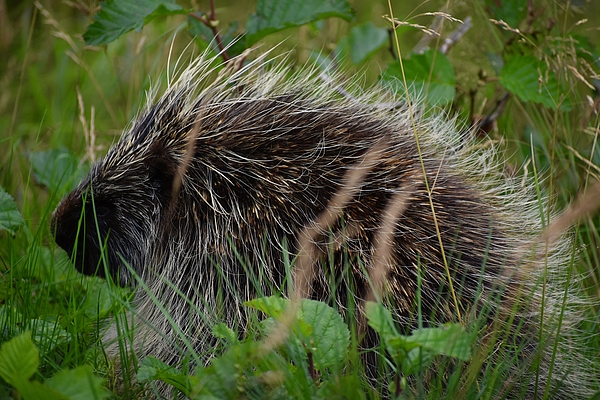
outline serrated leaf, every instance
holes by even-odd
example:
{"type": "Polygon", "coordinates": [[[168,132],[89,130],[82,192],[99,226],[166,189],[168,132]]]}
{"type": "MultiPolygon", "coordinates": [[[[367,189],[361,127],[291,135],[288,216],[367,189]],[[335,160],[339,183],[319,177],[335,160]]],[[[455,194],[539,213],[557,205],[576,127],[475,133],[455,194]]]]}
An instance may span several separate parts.
{"type": "Polygon", "coordinates": [[[348,36],[348,44],[352,62],[355,64],[359,64],[367,59],[374,53],[381,48],[387,45],[389,38],[388,30],[385,28],[378,28],[371,22],[367,22],[352,28],[348,36]]]}
{"type": "Polygon", "coordinates": [[[85,168],[79,165],[79,160],[67,150],[63,148],[59,148],[41,152],[30,153],[28,158],[32,168],[34,176],[37,182],[45,186],[52,192],[60,196],[70,191],[82,180],[86,173],[85,168]]]}
{"type": "Polygon", "coordinates": [[[39,365],[39,352],[32,340],[30,332],[25,332],[7,341],[0,348],[0,377],[10,384],[18,388],[20,382],[26,381],[30,379],[36,371],[39,365]]]}
{"type": "MultiPolygon", "coordinates": [[[[548,108],[556,108],[561,100],[561,94],[558,82],[552,72],[547,71],[547,66],[532,56],[517,55],[508,60],[502,69],[500,76],[500,83],[509,91],[525,102],[532,102],[539,103],[548,108]]],[[[567,97],[560,105],[561,110],[568,110],[572,106],[570,101],[567,97]]]]}
{"type": "Polygon", "coordinates": [[[303,335],[304,344],[313,355],[314,365],[317,370],[322,370],[328,367],[339,363],[346,357],[350,341],[350,331],[339,313],[325,303],[313,300],[304,299],[301,304],[301,320],[312,327],[312,333],[308,337],[303,335]]]}
{"type": "Polygon", "coordinates": [[[257,4],[257,9],[256,13],[250,16],[246,24],[246,44],[248,47],[269,34],[285,29],[332,17],[338,17],[350,21],[353,17],[353,12],[349,4],[346,0],[307,0],[303,1],[289,0],[259,0],[257,4]]]}
{"type": "Polygon", "coordinates": [[[91,366],[86,365],[70,370],[64,370],[59,372],[50,378],[46,380],[45,385],[46,386],[65,396],[70,400],[84,400],[93,399],[95,400],[104,399],[111,396],[109,391],[102,386],[104,380],[94,374],[91,366]]]}
{"type": "Polygon", "coordinates": [[[16,234],[15,233],[14,229],[24,224],[24,221],[22,216],[18,209],[18,207],[12,196],[6,192],[0,186],[0,230],[4,230],[8,231],[12,235],[16,234]]]}
{"type": "Polygon", "coordinates": [[[95,16],[95,20],[88,28],[83,36],[87,45],[95,45],[108,44],[127,32],[140,29],[146,24],[156,17],[186,13],[190,12],[184,9],[173,0],[107,0],[100,4],[101,8],[100,12],[95,16]]]}
{"type": "Polygon", "coordinates": [[[238,343],[238,338],[234,331],[227,326],[227,325],[223,323],[219,323],[212,327],[212,332],[214,336],[218,338],[223,339],[230,344],[238,343]]]}
{"type": "MultiPolygon", "coordinates": [[[[433,50],[429,50],[421,54],[413,54],[407,59],[403,60],[403,65],[410,96],[414,98],[425,98],[430,105],[443,105],[452,102],[455,96],[455,91],[456,81],[453,66],[445,55],[439,52],[433,50]]],[[[381,80],[384,85],[399,94],[404,95],[405,91],[403,80],[402,70],[398,62],[394,62],[382,73],[381,80]]]]}
{"type": "Polygon", "coordinates": [[[60,325],[57,318],[54,320],[49,320],[33,319],[28,321],[27,324],[28,328],[31,329],[32,334],[32,338],[44,354],[50,352],[58,346],[67,342],[71,339],[69,335],[60,325]]]}

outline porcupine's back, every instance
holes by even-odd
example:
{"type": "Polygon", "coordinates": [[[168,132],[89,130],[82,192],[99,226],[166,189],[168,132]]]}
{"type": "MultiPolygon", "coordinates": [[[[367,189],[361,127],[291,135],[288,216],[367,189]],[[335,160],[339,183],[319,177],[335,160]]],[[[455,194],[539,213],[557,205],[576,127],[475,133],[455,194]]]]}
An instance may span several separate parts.
{"type": "MultiPolygon", "coordinates": [[[[422,316],[428,326],[473,317],[473,312],[489,313],[489,321],[516,314],[521,338],[534,350],[539,309],[537,292],[533,291],[544,261],[524,261],[524,251],[540,229],[532,197],[526,189],[500,175],[493,150],[471,150],[472,138],[456,132],[454,125],[441,116],[427,117],[414,114],[414,109],[380,91],[343,94],[328,80],[321,79],[315,71],[305,70],[291,74],[284,66],[257,61],[207,84],[212,59],[195,61],[153,106],[148,108],[80,185],[57,209],[54,222],[58,243],[67,250],[73,241],[68,215],[74,215],[85,191],[91,189],[102,235],[107,235],[109,272],[124,284],[133,281],[131,271],[121,266],[123,258],[139,276],[145,288],[136,294],[137,326],[134,350],[176,365],[187,340],[198,353],[210,348],[210,323],[222,318],[231,324],[244,320],[243,301],[280,288],[286,275],[284,255],[298,253],[298,235],[331,205],[332,198],[344,189],[349,172],[361,166],[368,153],[376,149],[376,161],[363,176],[351,200],[339,210],[339,218],[314,242],[321,251],[321,263],[313,280],[310,296],[345,306],[350,296],[360,302],[369,291],[368,274],[377,254],[374,250],[385,211],[396,201],[406,202],[406,209],[398,216],[385,290],[398,323],[405,331],[415,327],[417,317],[416,296],[420,291],[422,316]],[[172,185],[182,171],[181,185],[175,192],[172,185]],[[333,262],[334,273],[327,272],[333,262]]],[[[100,252],[87,251],[79,257],[78,269],[92,274],[100,252]]],[[[560,268],[560,249],[549,253],[549,265],[560,268]]],[[[548,291],[547,314],[552,314],[555,292],[548,291]]],[[[100,248],[93,236],[85,238],[87,249],[100,248]]],[[[108,342],[117,335],[113,329],[107,335],[108,342]]]]}

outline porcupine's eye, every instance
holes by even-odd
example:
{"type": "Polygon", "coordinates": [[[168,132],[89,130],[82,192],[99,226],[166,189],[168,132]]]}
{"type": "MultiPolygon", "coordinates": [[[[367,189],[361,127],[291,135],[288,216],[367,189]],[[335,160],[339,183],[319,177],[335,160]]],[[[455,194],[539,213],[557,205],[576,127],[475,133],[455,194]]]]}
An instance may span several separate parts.
{"type": "Polygon", "coordinates": [[[176,164],[172,157],[159,143],[151,147],[150,153],[151,155],[146,162],[146,166],[148,171],[149,183],[161,201],[165,203],[169,201],[172,189],[174,176],[177,170],[176,164]]]}
{"type": "Polygon", "coordinates": [[[112,207],[107,206],[109,205],[101,204],[95,204],[94,210],[96,218],[100,219],[104,219],[109,217],[112,211],[112,207]]]}

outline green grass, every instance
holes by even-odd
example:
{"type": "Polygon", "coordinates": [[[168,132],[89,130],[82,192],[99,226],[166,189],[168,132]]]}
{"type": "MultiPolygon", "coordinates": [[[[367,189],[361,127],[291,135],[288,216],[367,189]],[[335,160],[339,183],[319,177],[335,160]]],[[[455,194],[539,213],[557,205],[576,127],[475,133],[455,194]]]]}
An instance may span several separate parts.
{"type": "MultiPolygon", "coordinates": [[[[73,268],[66,254],[55,245],[49,227],[52,211],[88,168],[91,161],[102,156],[144,104],[144,91],[155,85],[165,88],[165,73],[171,45],[177,56],[192,40],[183,29],[184,16],[157,20],[139,32],[129,33],[106,47],[86,48],[80,37],[91,20],[83,11],[58,1],[44,2],[43,11],[27,1],[8,7],[7,39],[0,64],[0,133],[0,186],[15,199],[25,223],[13,235],[0,230],[0,342],[4,342],[28,330],[40,352],[40,363],[32,379],[42,382],[62,371],[89,365],[97,376],[102,377],[115,398],[143,397],[138,386],[126,381],[123,389],[114,373],[114,362],[105,357],[100,338],[107,316],[132,312],[128,305],[129,292],[114,287],[101,279],[81,276],[73,268]]],[[[518,175],[540,176],[538,187],[541,197],[548,195],[557,211],[565,207],[600,175],[600,157],[597,140],[600,130],[599,112],[592,113],[593,94],[562,64],[557,79],[572,101],[571,110],[551,109],[512,97],[488,136],[507,150],[506,168],[518,175]]],[[[482,2],[452,4],[448,12],[457,17],[473,16],[475,26],[448,55],[456,71],[457,98],[450,111],[459,115],[459,121],[468,125],[470,91],[474,91],[475,114],[481,113],[498,98],[499,86],[494,84],[494,73],[485,56],[489,52],[528,52],[517,45],[509,47],[501,30],[491,23],[482,2]]],[[[492,398],[492,388],[502,388],[505,369],[513,364],[514,351],[493,355],[503,363],[484,363],[494,349],[475,350],[471,364],[445,358],[437,362],[435,370],[447,372],[436,376],[429,369],[410,376],[407,384],[419,392],[419,398],[492,398]],[[478,386],[483,381],[490,387],[478,386]]],[[[326,385],[316,388],[306,370],[308,363],[289,343],[286,350],[263,357],[259,371],[281,371],[286,388],[295,397],[333,396],[343,390],[354,395],[361,387],[368,398],[379,396],[364,382],[355,320],[351,311],[344,316],[351,333],[351,345],[342,362],[323,375],[326,385]]],[[[572,230],[574,259],[571,279],[579,280],[590,301],[585,312],[588,318],[577,327],[588,357],[600,354],[600,311],[597,306],[600,295],[600,215],[587,216],[572,230]]],[[[381,27],[380,14],[389,13],[386,2],[369,6],[357,1],[356,21],[327,20],[319,33],[307,26],[281,32],[266,39],[265,49],[286,39],[276,52],[293,49],[293,57],[304,63],[311,51],[328,50],[355,24],[371,19],[381,27]]],[[[538,1],[542,19],[555,21],[557,28],[545,44],[558,55],[548,59],[557,63],[574,55],[571,49],[559,40],[574,30],[587,37],[599,53],[600,33],[589,28],[600,25],[598,4],[590,4],[585,14],[564,13],[559,2],[538,1]],[[590,18],[586,24],[574,25],[583,17],[590,18]]],[[[348,76],[363,72],[366,85],[374,83],[392,56],[382,51],[358,67],[344,61],[348,76]]],[[[418,12],[442,10],[444,2],[400,2],[394,10],[395,17],[405,18],[419,5],[418,12]]],[[[219,365],[231,373],[235,364],[257,351],[250,342],[241,344],[219,365]]],[[[219,11],[223,24],[251,13],[253,8],[225,4],[219,11]]],[[[421,31],[402,28],[399,42],[404,54],[421,38],[421,31]]],[[[243,364],[240,371],[249,375],[246,391],[265,389],[253,379],[250,366],[243,364]]],[[[250,324],[252,339],[261,340],[258,313],[250,324]]],[[[214,369],[197,373],[195,379],[213,379],[214,369]]],[[[14,395],[10,386],[0,382],[0,395],[14,395]]],[[[217,350],[232,346],[223,337],[217,350]]],[[[276,390],[256,395],[284,396],[276,390]]],[[[131,359],[136,368],[144,361],[131,359]]],[[[131,327],[123,327],[126,334],[133,334],[131,327]]],[[[431,20],[417,20],[427,26],[431,20]]],[[[471,331],[476,332],[479,325],[473,324],[471,331]]],[[[499,330],[499,338],[508,333],[499,330]]]]}

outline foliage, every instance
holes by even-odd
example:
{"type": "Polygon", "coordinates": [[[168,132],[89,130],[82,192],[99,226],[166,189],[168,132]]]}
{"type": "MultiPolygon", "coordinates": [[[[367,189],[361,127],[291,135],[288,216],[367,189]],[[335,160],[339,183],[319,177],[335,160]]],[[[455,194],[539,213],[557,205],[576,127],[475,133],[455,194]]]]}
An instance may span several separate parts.
{"type": "Polygon", "coordinates": [[[109,397],[110,393],[102,386],[102,379],[94,376],[90,366],[81,366],[71,370],[64,370],[47,379],[44,383],[31,380],[39,365],[39,351],[35,346],[28,332],[26,332],[4,343],[0,349],[0,377],[13,386],[25,400],[67,400],[102,399],[109,397]]]}
{"type": "MultiPolygon", "coordinates": [[[[251,338],[238,342],[232,330],[222,325],[215,326],[215,336],[227,338],[229,345],[224,355],[213,359],[210,366],[198,370],[192,375],[184,374],[152,357],[144,359],[137,375],[139,381],[159,380],[171,385],[192,399],[209,398],[231,399],[242,398],[249,394],[251,398],[288,398],[300,393],[310,392],[312,398],[321,398],[333,390],[337,393],[343,392],[343,386],[351,376],[345,375],[339,366],[350,365],[350,331],[338,312],[324,303],[303,299],[291,326],[282,325],[281,321],[291,305],[289,301],[276,297],[265,297],[250,301],[245,304],[264,312],[269,318],[261,322],[263,340],[258,341],[251,338]],[[284,343],[277,346],[268,345],[280,331],[291,330],[284,343]]],[[[390,313],[378,303],[368,303],[366,314],[370,324],[384,338],[387,348],[407,376],[426,368],[435,356],[442,355],[468,360],[470,356],[471,339],[460,325],[455,324],[437,328],[419,329],[408,337],[399,334],[395,327],[390,313]]],[[[365,396],[354,381],[353,397],[365,396]]]]}
{"type": "MultiPolygon", "coordinates": [[[[426,104],[444,107],[481,136],[504,144],[511,156],[505,167],[517,174],[546,174],[545,183],[538,188],[563,205],[600,173],[598,102],[599,69],[598,5],[591,1],[583,16],[576,6],[547,1],[489,0],[447,10],[451,15],[472,16],[474,27],[442,54],[440,47],[461,24],[440,14],[411,14],[413,10],[440,11],[447,2],[395,2],[396,31],[379,16],[389,12],[386,1],[379,9],[370,2],[261,0],[250,10],[218,4],[219,8],[194,10],[185,2],[154,0],[108,0],[97,9],[82,2],[11,5],[10,19],[0,21],[3,28],[0,40],[6,55],[0,66],[6,89],[0,99],[1,162],[0,171],[0,335],[0,397],[45,398],[106,398],[100,375],[112,390],[111,361],[104,359],[99,337],[106,317],[121,312],[130,292],[75,272],[67,255],[54,245],[49,228],[52,211],[59,199],[79,182],[94,155],[101,155],[136,112],[153,78],[168,64],[168,53],[180,54],[193,37],[193,46],[220,54],[224,60],[237,56],[252,57],[244,51],[258,43],[286,51],[290,41],[299,62],[315,62],[326,73],[333,71],[347,77],[363,71],[366,79],[410,97],[421,97],[426,104]],[[442,23],[441,37],[427,35],[423,26],[442,23]],[[377,16],[371,22],[363,18],[370,13],[377,16]],[[190,36],[174,35],[184,29],[190,36]]],[[[450,359],[473,359],[471,334],[458,324],[416,330],[409,335],[398,333],[389,313],[381,305],[369,304],[366,311],[370,326],[378,332],[392,361],[390,385],[374,389],[363,381],[355,322],[323,303],[304,301],[284,343],[266,351],[261,346],[277,326],[288,304],[284,299],[269,296],[246,304],[268,316],[265,320],[251,324],[247,338],[223,324],[213,327],[214,335],[222,340],[224,349],[208,366],[189,374],[150,358],[141,361],[136,372],[139,382],[161,381],[192,397],[237,398],[332,397],[361,398],[418,391],[418,382],[427,378],[424,367],[450,359]]],[[[593,296],[600,284],[599,221],[595,216],[574,230],[575,244],[582,249],[577,269],[593,296]]],[[[452,389],[452,379],[431,382],[429,398],[465,394],[452,389]]],[[[597,324],[580,327],[597,355],[600,347],[597,324]]],[[[501,375],[485,372],[485,393],[489,398],[501,375]]]]}

